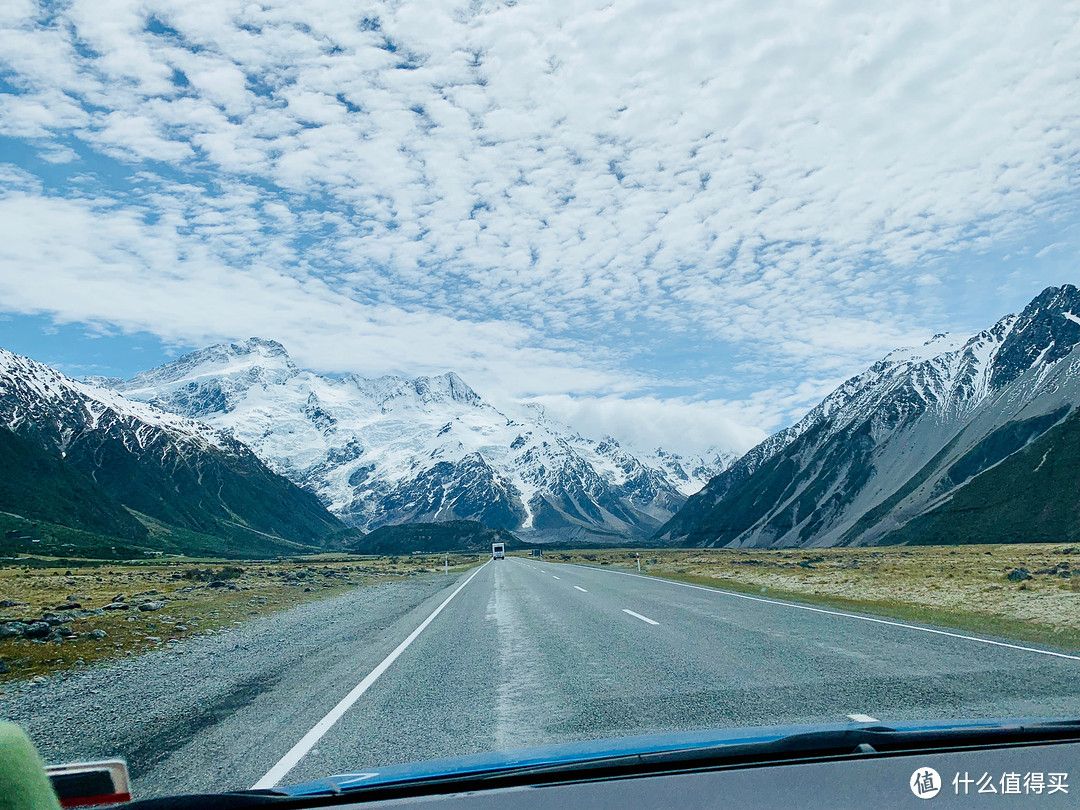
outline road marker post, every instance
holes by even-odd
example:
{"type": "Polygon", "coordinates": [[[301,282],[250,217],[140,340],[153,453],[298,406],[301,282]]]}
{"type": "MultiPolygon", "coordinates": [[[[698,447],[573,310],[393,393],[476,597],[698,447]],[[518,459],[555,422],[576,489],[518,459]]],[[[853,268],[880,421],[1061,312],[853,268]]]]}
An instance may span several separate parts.
{"type": "Polygon", "coordinates": [[[635,555],[637,562],[637,570],[640,575],[641,572],[641,566],[640,553],[636,553],[635,555]]]}

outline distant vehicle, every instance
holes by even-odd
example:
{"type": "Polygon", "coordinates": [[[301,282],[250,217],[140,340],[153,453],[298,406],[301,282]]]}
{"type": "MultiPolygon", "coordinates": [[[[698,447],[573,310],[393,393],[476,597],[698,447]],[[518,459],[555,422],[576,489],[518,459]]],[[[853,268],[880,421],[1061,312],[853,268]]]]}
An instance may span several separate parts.
{"type": "Polygon", "coordinates": [[[505,543],[493,543],[492,548],[492,559],[505,559],[505,543]]]}

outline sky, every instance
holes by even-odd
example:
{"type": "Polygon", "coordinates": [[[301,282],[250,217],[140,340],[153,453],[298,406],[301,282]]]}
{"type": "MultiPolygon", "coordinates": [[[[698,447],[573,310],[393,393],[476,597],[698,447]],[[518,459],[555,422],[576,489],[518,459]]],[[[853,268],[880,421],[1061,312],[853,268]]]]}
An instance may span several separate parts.
{"type": "Polygon", "coordinates": [[[5,0],[0,6],[0,345],[71,373],[130,376],[197,347],[256,336],[282,341],[298,365],[325,373],[421,375],[454,370],[494,404],[535,401],[584,432],[688,452],[714,446],[739,452],[796,419],[836,385],[896,347],[919,344],[938,332],[974,333],[1022,307],[1046,286],[1077,282],[1080,237],[1080,4],[1073,2],[908,2],[870,11],[863,2],[542,1],[341,3],[336,0],[5,0]]]}

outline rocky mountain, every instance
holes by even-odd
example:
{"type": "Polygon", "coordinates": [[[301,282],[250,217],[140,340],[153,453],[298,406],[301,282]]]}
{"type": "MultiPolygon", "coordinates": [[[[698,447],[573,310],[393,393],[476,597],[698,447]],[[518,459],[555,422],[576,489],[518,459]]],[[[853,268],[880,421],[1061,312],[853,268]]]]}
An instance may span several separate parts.
{"type": "Polygon", "coordinates": [[[1004,542],[1070,539],[1080,534],[1076,521],[1068,521],[1080,497],[1080,480],[1077,476],[1076,407],[1080,397],[1080,292],[1072,284],[1043,291],[1018,315],[1007,315],[991,328],[964,340],[939,334],[919,348],[895,351],[838,388],[796,424],[768,438],[707,484],[655,536],[672,545],[751,547],[851,545],[902,542],[1004,542]]]}
{"type": "Polygon", "coordinates": [[[310,494],[268,469],[250,450],[233,437],[202,424],[70,379],[42,364],[0,349],[0,465],[19,480],[8,479],[0,490],[4,510],[26,518],[114,536],[154,549],[196,543],[204,553],[278,554],[316,549],[345,527],[310,494]]]}
{"type": "Polygon", "coordinates": [[[510,415],[491,406],[453,372],[435,377],[331,378],[298,368],[278,342],[253,338],[238,344],[218,345],[192,353],[126,381],[92,380],[132,398],[224,430],[250,446],[270,467],[311,492],[346,523],[367,530],[390,524],[470,519],[492,527],[562,539],[585,538],[614,541],[651,534],[732,457],[716,452],[688,460],[661,450],[645,458],[629,452],[612,439],[588,440],[548,418],[541,408],[525,407],[510,415]]]}

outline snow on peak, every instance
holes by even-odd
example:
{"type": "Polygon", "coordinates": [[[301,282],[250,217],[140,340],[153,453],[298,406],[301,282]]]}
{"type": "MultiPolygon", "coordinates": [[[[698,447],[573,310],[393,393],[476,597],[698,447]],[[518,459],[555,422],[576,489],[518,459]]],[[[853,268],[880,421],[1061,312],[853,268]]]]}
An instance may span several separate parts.
{"type": "Polygon", "coordinates": [[[351,375],[336,379],[296,368],[275,345],[251,341],[245,344],[211,347],[140,375],[121,387],[129,396],[206,422],[246,443],[269,467],[317,494],[331,510],[351,523],[369,528],[386,523],[448,515],[483,516],[529,529],[537,526],[602,527],[606,530],[647,532],[666,519],[725,462],[718,458],[683,458],[673,455],[646,462],[610,437],[597,443],[546,417],[541,407],[527,402],[504,413],[485,401],[455,372],[409,379],[391,375],[372,379],[351,375]]]}
{"type": "Polygon", "coordinates": [[[214,429],[204,424],[159,409],[151,405],[129,399],[117,391],[72,379],[44,364],[0,348],[0,401],[8,397],[7,427],[12,428],[25,420],[62,419],[65,412],[85,411],[93,427],[105,413],[110,411],[120,418],[133,419],[160,429],[179,439],[198,442],[205,445],[219,445],[223,439],[214,429]]]}
{"type": "Polygon", "coordinates": [[[917,363],[952,352],[956,351],[964,346],[968,338],[953,335],[949,333],[938,333],[918,347],[905,347],[896,349],[888,353],[882,360],[886,363],[917,363]]]}
{"type": "Polygon", "coordinates": [[[410,379],[390,375],[372,379],[351,375],[344,379],[384,410],[396,410],[402,408],[428,408],[433,405],[452,402],[477,407],[485,407],[484,401],[460,376],[452,371],[435,377],[422,376],[410,379]]]}
{"type": "Polygon", "coordinates": [[[276,341],[253,337],[240,343],[215,345],[186,354],[176,360],[134,376],[131,380],[111,386],[141,400],[146,392],[153,392],[161,398],[178,389],[189,389],[211,382],[219,389],[228,380],[228,388],[246,388],[257,383],[275,384],[298,374],[299,370],[292,362],[284,347],[276,341]]]}

